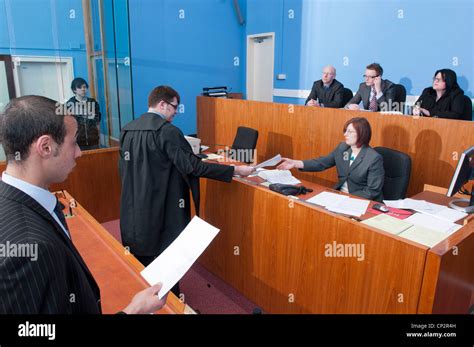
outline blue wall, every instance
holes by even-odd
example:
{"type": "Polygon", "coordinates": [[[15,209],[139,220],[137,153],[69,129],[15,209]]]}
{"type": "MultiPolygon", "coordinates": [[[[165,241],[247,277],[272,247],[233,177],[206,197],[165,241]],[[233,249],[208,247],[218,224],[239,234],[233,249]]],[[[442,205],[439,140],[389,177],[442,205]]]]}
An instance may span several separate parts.
{"type": "MultiPolygon", "coordinates": [[[[248,23],[246,29],[246,35],[268,32],[275,32],[275,74],[282,73],[287,74],[287,79],[283,81],[274,80],[274,88],[302,90],[311,88],[313,81],[321,78],[321,69],[329,63],[337,68],[337,79],[356,92],[367,64],[376,61],[384,67],[384,77],[405,86],[409,95],[419,95],[424,88],[431,85],[434,72],[438,69],[447,67],[455,70],[458,75],[460,85],[470,97],[474,97],[473,41],[474,37],[473,22],[474,4],[472,0],[446,0],[388,1],[366,0],[362,1],[286,0],[248,0],[247,7],[248,23]],[[289,19],[288,12],[291,8],[294,12],[294,19],[289,19]]],[[[304,99],[274,97],[275,102],[284,102],[303,103],[304,99]]]]}
{"type": "Polygon", "coordinates": [[[150,91],[158,85],[170,85],[180,93],[181,102],[184,106],[184,112],[177,115],[173,123],[181,128],[185,134],[196,133],[196,96],[200,95],[203,87],[226,86],[239,93],[244,89],[242,63],[245,58],[243,46],[244,26],[239,25],[231,0],[130,0],[130,26],[135,118],[147,111],[147,98],[150,91]],[[234,57],[240,57],[240,66],[234,66],[234,57]],[[184,10],[184,19],[179,18],[180,10],[184,10]]]}
{"type": "MultiPolygon", "coordinates": [[[[0,0],[0,54],[40,56],[73,57],[74,76],[87,76],[86,48],[84,38],[82,6],[81,0],[64,0],[60,1],[42,0],[0,0]],[[75,11],[75,18],[71,18],[71,10],[75,11]]],[[[65,95],[73,95],[68,89],[65,95]]]]}

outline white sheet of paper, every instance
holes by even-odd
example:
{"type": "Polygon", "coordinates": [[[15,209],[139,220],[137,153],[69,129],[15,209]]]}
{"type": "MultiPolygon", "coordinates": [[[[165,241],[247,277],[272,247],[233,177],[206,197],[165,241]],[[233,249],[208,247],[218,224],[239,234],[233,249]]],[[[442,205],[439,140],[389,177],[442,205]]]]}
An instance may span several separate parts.
{"type": "Polygon", "coordinates": [[[201,145],[201,151],[203,151],[203,152],[209,149],[210,147],[209,146],[201,145]]]}
{"type": "Polygon", "coordinates": [[[457,224],[442,220],[437,218],[433,218],[432,216],[421,213],[416,213],[404,220],[416,225],[436,231],[444,233],[449,235],[456,231],[462,227],[462,225],[457,224]]]}
{"type": "Polygon", "coordinates": [[[401,200],[384,200],[385,204],[390,207],[405,209],[412,209],[418,212],[449,222],[453,223],[467,216],[467,214],[450,208],[446,206],[432,203],[422,200],[408,199],[401,200]]]}
{"type": "Polygon", "coordinates": [[[221,159],[225,158],[223,156],[212,153],[208,153],[210,154],[207,154],[207,158],[202,159],[204,160],[212,160],[221,159]]]}
{"type": "Polygon", "coordinates": [[[274,166],[281,162],[281,156],[282,155],[278,154],[277,155],[253,167],[256,169],[270,166],[274,166]]]}
{"type": "Polygon", "coordinates": [[[336,205],[326,206],[327,209],[333,212],[340,213],[348,215],[360,217],[361,215],[365,214],[368,206],[370,202],[369,200],[364,200],[358,199],[351,198],[342,200],[336,205]]]}
{"type": "Polygon", "coordinates": [[[259,171],[258,176],[273,184],[275,183],[288,184],[294,185],[302,182],[292,176],[291,172],[288,170],[266,170],[264,171],[259,171]]]}
{"type": "Polygon", "coordinates": [[[338,204],[342,201],[349,199],[349,196],[344,195],[335,193],[327,192],[321,192],[323,193],[318,194],[311,198],[306,200],[306,202],[307,202],[315,204],[326,207],[327,206],[333,206],[338,204]]]}
{"type": "Polygon", "coordinates": [[[151,285],[161,282],[163,285],[158,295],[160,299],[180,280],[211,242],[220,230],[201,219],[195,216],[178,237],[167,249],[141,272],[142,277],[151,285]]]}

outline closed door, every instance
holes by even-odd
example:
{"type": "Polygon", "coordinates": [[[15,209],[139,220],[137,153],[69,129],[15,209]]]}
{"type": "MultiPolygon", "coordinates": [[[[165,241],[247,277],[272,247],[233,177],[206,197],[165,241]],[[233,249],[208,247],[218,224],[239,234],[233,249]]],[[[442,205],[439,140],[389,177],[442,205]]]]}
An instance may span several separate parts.
{"type": "Polygon", "coordinates": [[[272,33],[267,34],[249,35],[247,41],[247,99],[249,100],[273,102],[273,87],[274,65],[274,34],[272,33]]]}

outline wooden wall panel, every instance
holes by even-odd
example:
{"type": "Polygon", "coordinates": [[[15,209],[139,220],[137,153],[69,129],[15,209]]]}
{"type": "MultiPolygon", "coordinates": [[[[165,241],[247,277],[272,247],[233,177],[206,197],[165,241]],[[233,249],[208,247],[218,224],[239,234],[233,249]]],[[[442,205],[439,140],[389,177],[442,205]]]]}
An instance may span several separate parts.
{"type": "MultiPolygon", "coordinates": [[[[55,184],[50,187],[50,191],[66,190],[71,193],[84,208],[97,220],[102,223],[108,221],[118,219],[120,214],[120,200],[121,186],[118,168],[119,148],[109,148],[81,152],[82,156],[76,160],[76,166],[66,180],[62,183],[55,184]]],[[[6,166],[5,162],[0,162],[0,173],[3,172],[6,166]]]]}
{"type": "MultiPolygon", "coordinates": [[[[344,123],[352,117],[366,117],[371,124],[373,133],[371,147],[385,146],[407,153],[412,159],[412,176],[408,190],[408,196],[421,192],[424,184],[429,184],[444,187],[448,186],[461,152],[474,144],[474,122],[433,119],[424,117],[416,119],[408,116],[390,115],[359,111],[314,108],[292,105],[239,100],[198,97],[197,103],[198,117],[198,135],[204,144],[216,142],[231,145],[235,136],[237,127],[241,125],[256,128],[259,132],[259,140],[257,146],[257,157],[259,161],[266,159],[278,153],[297,159],[308,159],[327,154],[335,148],[339,142],[344,140],[342,133],[344,123]]],[[[336,182],[336,170],[332,169],[319,173],[306,173],[294,172],[295,176],[305,180],[321,183],[325,182],[330,185],[336,182]]]]}

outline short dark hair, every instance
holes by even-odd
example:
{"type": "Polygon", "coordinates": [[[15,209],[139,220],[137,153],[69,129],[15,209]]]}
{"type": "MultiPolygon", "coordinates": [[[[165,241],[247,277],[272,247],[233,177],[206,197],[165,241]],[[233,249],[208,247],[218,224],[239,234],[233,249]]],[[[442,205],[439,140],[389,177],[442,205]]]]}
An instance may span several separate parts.
{"type": "Polygon", "coordinates": [[[49,134],[58,145],[62,144],[66,135],[66,127],[64,121],[65,115],[60,112],[56,112],[57,108],[60,104],[53,100],[42,96],[36,96],[30,95],[13,99],[8,103],[4,111],[0,116],[0,141],[3,145],[8,162],[15,160],[19,157],[22,161],[28,158],[30,145],[41,136],[49,134]]]}
{"type": "Polygon", "coordinates": [[[75,92],[77,88],[78,89],[82,87],[84,85],[86,85],[86,88],[89,88],[89,86],[86,80],[80,77],[77,78],[75,78],[71,83],[71,89],[74,93],[75,92]]]}
{"type": "Polygon", "coordinates": [[[345,133],[349,125],[352,124],[357,134],[357,141],[356,145],[360,148],[364,145],[369,145],[371,138],[371,128],[370,124],[366,118],[360,117],[356,117],[347,121],[344,126],[343,131],[345,133]]]}
{"type": "Polygon", "coordinates": [[[366,66],[366,69],[373,70],[375,70],[377,74],[377,75],[382,76],[383,74],[383,69],[380,64],[374,62],[366,66]]]}
{"type": "Polygon", "coordinates": [[[179,105],[180,102],[180,97],[177,91],[176,91],[172,88],[168,86],[158,86],[151,91],[148,97],[148,107],[154,107],[161,101],[169,102],[170,104],[175,96],[179,105]]]}

